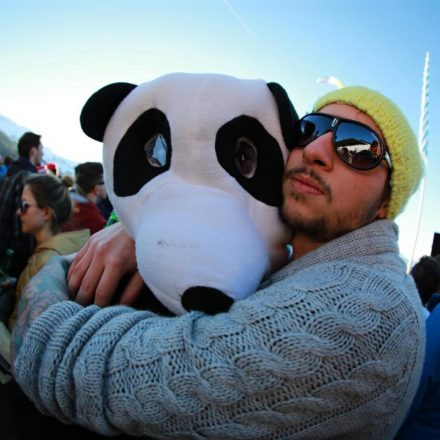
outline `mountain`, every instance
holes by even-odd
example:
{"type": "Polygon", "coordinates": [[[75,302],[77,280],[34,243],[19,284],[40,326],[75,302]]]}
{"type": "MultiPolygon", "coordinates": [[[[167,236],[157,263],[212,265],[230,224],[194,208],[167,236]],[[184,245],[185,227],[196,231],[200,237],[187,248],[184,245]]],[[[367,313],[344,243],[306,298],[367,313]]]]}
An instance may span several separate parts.
{"type": "Polygon", "coordinates": [[[0,115],[0,130],[6,134],[11,138],[16,141],[17,141],[22,134],[27,131],[31,131],[26,128],[18,125],[16,123],[4,116],[0,115]]]}
{"type": "MultiPolygon", "coordinates": [[[[0,115],[0,153],[2,157],[9,156],[15,159],[18,155],[17,150],[17,143],[22,134],[27,131],[33,131],[21,126],[20,126],[5,116],[0,115]]],[[[74,167],[78,164],[55,153],[45,145],[44,148],[44,154],[43,159],[45,163],[55,163],[57,166],[61,174],[67,174],[74,175],[74,167]]]]}

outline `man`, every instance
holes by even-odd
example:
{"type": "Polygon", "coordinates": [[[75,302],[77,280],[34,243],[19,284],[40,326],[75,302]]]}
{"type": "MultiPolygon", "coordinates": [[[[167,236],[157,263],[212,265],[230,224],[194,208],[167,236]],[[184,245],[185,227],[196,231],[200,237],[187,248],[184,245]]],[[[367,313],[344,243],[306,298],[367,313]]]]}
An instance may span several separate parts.
{"type": "Polygon", "coordinates": [[[0,153],[0,187],[3,178],[6,174],[8,166],[7,165],[5,162],[6,157],[5,160],[0,153]]]}
{"type": "Polygon", "coordinates": [[[89,229],[91,234],[93,234],[100,230],[105,226],[106,222],[96,204],[105,199],[107,195],[103,179],[103,167],[101,163],[97,162],[85,162],[75,167],[75,181],[77,192],[72,191],[71,196],[74,203],[74,212],[70,220],[64,224],[61,228],[63,232],[85,228],[89,229]]]}
{"type": "Polygon", "coordinates": [[[26,170],[32,172],[37,172],[36,166],[41,164],[43,153],[43,146],[40,140],[42,136],[31,132],[25,132],[19,140],[17,147],[19,156],[17,160],[12,162],[9,167],[7,172],[7,176],[11,176],[21,171],[26,170]]]}
{"type": "Polygon", "coordinates": [[[30,235],[21,233],[21,228],[19,220],[16,213],[23,188],[25,179],[32,173],[37,173],[36,165],[40,165],[43,154],[43,146],[41,143],[41,136],[31,132],[26,132],[20,138],[17,145],[19,157],[9,165],[5,178],[1,187],[0,196],[0,256],[5,256],[8,249],[12,249],[14,253],[9,268],[9,275],[17,278],[25,266],[34,249],[34,240],[30,235]]]}
{"type": "Polygon", "coordinates": [[[429,256],[422,256],[418,262],[413,266],[410,272],[414,280],[418,290],[422,304],[425,306],[428,312],[432,312],[432,311],[439,301],[440,297],[440,263],[436,258],[429,256]]]}
{"type": "Polygon", "coordinates": [[[407,417],[400,430],[396,440],[411,440],[415,439],[432,440],[437,440],[440,436],[440,331],[440,307],[435,307],[426,320],[426,343],[425,356],[422,376],[414,399],[407,417]]]}
{"type": "MultiPolygon", "coordinates": [[[[54,292],[42,298],[29,288],[20,323],[16,327],[14,349],[19,354],[14,367],[17,381],[41,410],[66,421],[73,421],[108,435],[120,432],[164,438],[330,439],[393,439],[412,401],[421,372],[424,347],[424,322],[416,289],[398,254],[397,227],[392,222],[418,185],[422,169],[417,144],[408,123],[394,104],[378,93],[364,88],[350,87],[330,93],[317,102],[314,113],[303,118],[298,127],[298,138],[287,162],[283,185],[284,201],[281,214],[295,232],[293,238],[294,260],[268,279],[257,293],[233,304],[229,312],[211,317],[194,312],[175,318],[162,318],[154,314],[123,307],[84,307],[72,302],[62,302],[48,309],[30,329],[22,345],[22,339],[36,315],[59,300],[54,292]]],[[[88,288],[97,286],[96,302],[104,300],[106,293],[99,284],[110,286],[114,281],[105,266],[115,267],[115,261],[122,261],[124,269],[134,271],[129,240],[115,225],[113,231],[104,233],[104,242],[115,240],[118,248],[95,240],[78,255],[69,282],[71,289],[80,288],[81,302],[87,302],[88,288]]],[[[64,260],[45,272],[48,277],[67,270],[68,263],[64,260]]]]}

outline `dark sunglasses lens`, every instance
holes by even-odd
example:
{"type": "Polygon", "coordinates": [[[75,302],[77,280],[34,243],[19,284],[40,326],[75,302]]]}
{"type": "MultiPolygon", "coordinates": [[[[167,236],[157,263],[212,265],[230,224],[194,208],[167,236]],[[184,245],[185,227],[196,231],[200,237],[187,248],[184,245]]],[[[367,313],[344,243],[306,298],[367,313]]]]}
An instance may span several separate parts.
{"type": "Polygon", "coordinates": [[[329,129],[332,119],[323,115],[307,115],[298,122],[299,128],[299,135],[298,146],[305,146],[307,145],[325,133],[329,129]]]}
{"type": "Polygon", "coordinates": [[[374,132],[365,127],[347,122],[341,122],[338,126],[335,135],[335,144],[336,150],[340,158],[349,165],[357,169],[366,170],[373,168],[381,161],[383,154],[381,145],[378,138],[374,132]]]}
{"type": "Polygon", "coordinates": [[[29,206],[29,204],[23,201],[20,201],[20,203],[19,207],[20,211],[24,214],[27,210],[29,206]]]}

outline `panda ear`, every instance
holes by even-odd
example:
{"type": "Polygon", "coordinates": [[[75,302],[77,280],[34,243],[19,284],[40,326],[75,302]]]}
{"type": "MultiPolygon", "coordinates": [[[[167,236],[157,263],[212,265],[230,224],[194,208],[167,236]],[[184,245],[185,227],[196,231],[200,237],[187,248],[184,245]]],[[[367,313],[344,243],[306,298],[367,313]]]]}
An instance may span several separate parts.
{"type": "Polygon", "coordinates": [[[114,83],[106,86],[95,92],[86,102],[81,112],[80,119],[81,127],[85,134],[93,139],[102,142],[105,130],[112,115],[123,99],[137,86],[129,83],[114,83]]]}
{"type": "Polygon", "coordinates": [[[296,145],[296,123],[299,119],[297,113],[284,88],[277,83],[272,82],[267,84],[267,85],[273,96],[277,104],[279,116],[283,137],[286,145],[289,151],[296,145]]]}

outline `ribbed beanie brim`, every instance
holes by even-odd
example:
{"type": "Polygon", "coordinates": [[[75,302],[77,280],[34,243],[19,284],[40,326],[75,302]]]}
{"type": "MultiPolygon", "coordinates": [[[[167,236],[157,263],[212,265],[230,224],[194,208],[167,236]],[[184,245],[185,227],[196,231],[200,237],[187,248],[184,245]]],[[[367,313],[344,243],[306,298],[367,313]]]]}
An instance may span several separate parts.
{"type": "Polygon", "coordinates": [[[338,103],[352,105],[372,118],[381,130],[391,158],[392,168],[390,187],[391,191],[387,218],[393,219],[402,212],[411,195],[415,192],[420,182],[423,172],[423,162],[415,136],[407,120],[397,105],[379,92],[361,86],[352,86],[335,90],[318,99],[314,106],[314,111],[318,111],[328,104],[338,103]]]}

